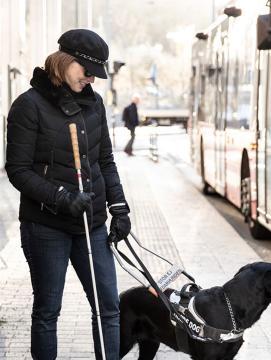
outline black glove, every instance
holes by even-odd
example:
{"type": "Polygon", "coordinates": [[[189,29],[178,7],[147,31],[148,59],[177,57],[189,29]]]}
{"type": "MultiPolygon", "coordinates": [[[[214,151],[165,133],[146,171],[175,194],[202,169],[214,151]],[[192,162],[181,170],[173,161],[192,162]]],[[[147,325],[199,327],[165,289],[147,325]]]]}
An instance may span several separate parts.
{"type": "Polygon", "coordinates": [[[67,213],[67,212],[72,214],[72,216],[77,217],[81,216],[84,212],[90,210],[92,203],[92,198],[95,194],[76,191],[78,192],[68,192],[65,188],[61,188],[57,191],[56,196],[56,209],[67,213]]]}
{"type": "Polygon", "coordinates": [[[114,205],[109,208],[109,212],[111,213],[112,217],[110,228],[109,241],[112,242],[117,242],[122,240],[128,236],[130,232],[131,228],[131,224],[130,219],[128,215],[129,211],[130,211],[128,205],[124,203],[125,204],[117,205],[119,206],[114,206],[114,205]]]}

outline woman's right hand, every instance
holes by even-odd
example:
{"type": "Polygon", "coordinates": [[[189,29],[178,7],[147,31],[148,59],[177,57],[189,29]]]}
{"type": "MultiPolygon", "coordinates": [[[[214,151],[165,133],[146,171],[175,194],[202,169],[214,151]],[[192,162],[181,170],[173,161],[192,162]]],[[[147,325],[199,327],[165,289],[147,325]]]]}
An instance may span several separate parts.
{"type": "Polygon", "coordinates": [[[57,192],[56,195],[56,209],[65,212],[70,212],[74,217],[78,217],[82,215],[85,211],[89,211],[91,207],[92,203],[92,199],[94,195],[94,193],[87,193],[78,191],[76,192],[68,192],[64,187],[60,187],[57,192]]]}

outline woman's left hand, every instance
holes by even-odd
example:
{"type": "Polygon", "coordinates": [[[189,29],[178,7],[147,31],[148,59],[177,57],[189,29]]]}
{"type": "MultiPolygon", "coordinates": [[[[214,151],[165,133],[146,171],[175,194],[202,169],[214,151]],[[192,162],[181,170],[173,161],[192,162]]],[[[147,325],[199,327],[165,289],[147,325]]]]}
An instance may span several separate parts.
{"type": "Polygon", "coordinates": [[[130,232],[131,228],[131,222],[129,216],[126,214],[122,214],[114,216],[113,216],[111,221],[110,228],[109,241],[112,242],[118,242],[122,240],[128,236],[130,232]]]}

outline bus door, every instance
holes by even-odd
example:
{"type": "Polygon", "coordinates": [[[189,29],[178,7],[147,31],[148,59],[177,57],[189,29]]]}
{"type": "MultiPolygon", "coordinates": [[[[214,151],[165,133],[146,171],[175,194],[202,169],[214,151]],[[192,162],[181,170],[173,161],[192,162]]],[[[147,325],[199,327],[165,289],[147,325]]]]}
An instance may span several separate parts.
{"type": "Polygon", "coordinates": [[[265,185],[266,191],[266,216],[268,221],[271,222],[271,79],[271,52],[269,52],[269,61],[268,86],[269,90],[268,91],[268,109],[267,114],[266,135],[266,149],[265,154],[266,154],[265,158],[266,176],[266,187],[265,185]]]}
{"type": "Polygon", "coordinates": [[[258,91],[258,141],[257,164],[258,202],[258,207],[257,209],[261,219],[264,217],[267,222],[271,220],[271,50],[267,51],[259,51],[259,61],[260,75],[258,91]]]}
{"type": "Polygon", "coordinates": [[[221,192],[219,179],[220,169],[219,171],[221,159],[219,150],[220,148],[220,141],[219,137],[220,127],[218,126],[218,116],[219,98],[217,93],[218,91],[221,68],[221,57],[220,53],[221,41],[221,28],[219,24],[212,32],[209,38],[208,54],[207,58],[206,81],[206,86],[205,121],[202,127],[203,140],[204,158],[204,173],[205,181],[219,193],[221,192]]]}
{"type": "Polygon", "coordinates": [[[227,63],[225,58],[226,54],[224,50],[225,50],[225,39],[221,38],[223,43],[219,46],[216,58],[216,80],[217,86],[216,109],[216,114],[215,127],[216,131],[215,142],[216,182],[216,189],[220,194],[225,195],[225,133],[225,129],[226,91],[225,93],[226,85],[226,76],[227,68],[226,70],[227,63]]]}

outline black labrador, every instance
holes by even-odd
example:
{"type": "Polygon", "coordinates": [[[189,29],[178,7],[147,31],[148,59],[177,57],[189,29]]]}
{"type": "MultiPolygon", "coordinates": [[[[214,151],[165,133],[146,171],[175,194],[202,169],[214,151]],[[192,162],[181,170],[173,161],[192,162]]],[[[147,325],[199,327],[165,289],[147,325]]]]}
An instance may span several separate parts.
{"type": "MultiPolygon", "coordinates": [[[[139,346],[139,360],[153,360],[161,342],[176,351],[186,352],[195,360],[232,360],[239,350],[243,342],[242,336],[238,341],[229,343],[206,343],[190,338],[185,331],[181,330],[178,336],[183,345],[178,347],[175,334],[175,329],[170,321],[169,312],[161,300],[153,295],[145,287],[136,287],[123,292],[120,296],[120,313],[121,341],[120,358],[124,357],[137,342],[139,346]]],[[[221,287],[214,287],[200,291],[195,297],[195,307],[200,316],[211,326],[221,329],[232,330],[232,321],[224,295],[224,291],[230,300],[237,328],[247,329],[253,325],[260,317],[262,313],[268,306],[271,300],[271,263],[258,262],[242,267],[235,276],[221,287]]]]}

